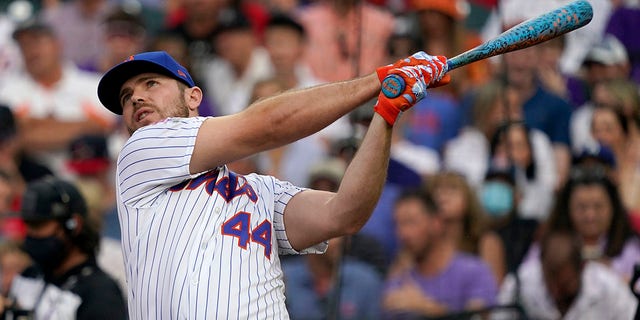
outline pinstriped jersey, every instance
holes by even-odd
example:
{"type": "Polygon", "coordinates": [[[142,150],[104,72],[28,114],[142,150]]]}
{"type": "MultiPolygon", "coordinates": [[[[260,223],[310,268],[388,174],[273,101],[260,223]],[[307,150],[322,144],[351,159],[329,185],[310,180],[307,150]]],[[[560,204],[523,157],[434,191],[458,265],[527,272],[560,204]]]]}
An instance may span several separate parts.
{"type": "Polygon", "coordinates": [[[132,319],[287,319],[282,272],[278,254],[319,253],[326,249],[326,242],[297,253],[290,245],[286,236],[283,219],[284,208],[290,199],[303,189],[273,177],[254,174],[243,176],[230,171],[225,166],[198,174],[189,174],[189,166],[198,130],[206,117],[172,118],[137,130],[123,147],[117,162],[118,211],[122,232],[122,241],[128,285],[129,314],[132,319]]]}

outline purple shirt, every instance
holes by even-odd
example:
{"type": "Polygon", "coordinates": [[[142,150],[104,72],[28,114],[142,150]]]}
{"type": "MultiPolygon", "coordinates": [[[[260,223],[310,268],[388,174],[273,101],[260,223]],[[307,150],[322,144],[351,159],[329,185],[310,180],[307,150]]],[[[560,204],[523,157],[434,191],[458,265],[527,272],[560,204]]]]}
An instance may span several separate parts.
{"type": "Polygon", "coordinates": [[[400,274],[391,277],[386,281],[384,289],[385,294],[394,289],[399,287],[408,280],[417,283],[425,295],[441,304],[445,305],[450,312],[456,312],[465,311],[465,307],[470,300],[483,301],[486,307],[495,305],[498,291],[496,280],[489,267],[485,262],[478,257],[464,253],[457,253],[446,268],[440,274],[433,276],[426,276],[419,274],[415,268],[400,274]]]}
{"type": "Polygon", "coordinates": [[[613,12],[606,28],[606,33],[614,35],[619,40],[623,43],[627,51],[632,68],[631,74],[631,78],[635,81],[640,84],[640,41],[636,32],[640,29],[640,8],[628,7],[623,6],[613,12]]]}

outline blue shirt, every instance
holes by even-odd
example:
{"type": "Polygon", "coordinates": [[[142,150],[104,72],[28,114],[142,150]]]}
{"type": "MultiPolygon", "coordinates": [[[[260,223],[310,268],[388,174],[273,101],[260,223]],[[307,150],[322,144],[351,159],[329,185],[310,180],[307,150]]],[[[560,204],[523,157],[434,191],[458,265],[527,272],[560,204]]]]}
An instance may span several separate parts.
{"type": "Polygon", "coordinates": [[[450,95],[439,92],[430,92],[427,96],[414,105],[410,111],[404,116],[408,117],[404,129],[405,137],[410,141],[416,144],[428,147],[439,152],[441,152],[446,142],[457,135],[462,125],[462,115],[457,101],[450,95]]]}
{"type": "Polygon", "coordinates": [[[563,144],[569,146],[570,142],[569,124],[572,112],[572,106],[566,101],[558,96],[548,92],[538,86],[538,88],[533,96],[523,104],[523,111],[525,122],[529,127],[543,131],[550,139],[555,144],[563,144]]]}
{"type": "MultiPolygon", "coordinates": [[[[339,319],[343,320],[354,319],[380,319],[380,296],[382,289],[382,280],[373,267],[361,262],[347,258],[344,258],[342,266],[342,283],[341,287],[339,319]]],[[[313,280],[304,257],[298,257],[282,261],[286,291],[286,303],[291,319],[327,319],[327,308],[337,289],[333,287],[325,297],[319,296],[314,289],[313,280]]]]}

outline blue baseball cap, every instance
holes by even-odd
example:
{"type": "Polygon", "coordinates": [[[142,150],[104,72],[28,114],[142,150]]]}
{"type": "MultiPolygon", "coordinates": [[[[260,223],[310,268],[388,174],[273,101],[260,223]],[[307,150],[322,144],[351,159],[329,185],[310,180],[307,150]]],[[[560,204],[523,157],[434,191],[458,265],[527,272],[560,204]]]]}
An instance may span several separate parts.
{"type": "Polygon", "coordinates": [[[194,87],[195,83],[186,69],[176,61],[167,53],[163,51],[156,51],[141,53],[131,56],[123,62],[113,67],[105,73],[98,85],[98,96],[103,105],[113,113],[122,115],[122,108],[119,97],[122,85],[131,78],[142,73],[158,73],[168,76],[184,83],[190,87],[194,87]]]}

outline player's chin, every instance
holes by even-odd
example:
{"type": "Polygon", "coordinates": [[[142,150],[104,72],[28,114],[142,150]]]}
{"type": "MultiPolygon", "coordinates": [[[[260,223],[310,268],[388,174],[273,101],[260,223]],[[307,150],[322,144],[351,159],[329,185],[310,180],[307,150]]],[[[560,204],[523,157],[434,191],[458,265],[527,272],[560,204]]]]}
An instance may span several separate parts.
{"type": "Polygon", "coordinates": [[[151,113],[144,117],[144,118],[134,122],[133,126],[137,128],[139,128],[156,123],[162,120],[158,114],[156,113],[151,113]]]}

